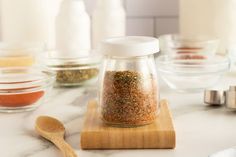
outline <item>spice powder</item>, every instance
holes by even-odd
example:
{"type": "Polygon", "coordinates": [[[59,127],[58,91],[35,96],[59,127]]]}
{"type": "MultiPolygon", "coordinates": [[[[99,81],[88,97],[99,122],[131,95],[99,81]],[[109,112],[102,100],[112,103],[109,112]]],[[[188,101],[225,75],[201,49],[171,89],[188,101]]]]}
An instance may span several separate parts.
{"type": "Polygon", "coordinates": [[[101,105],[102,118],[106,123],[110,124],[119,125],[136,126],[148,124],[152,123],[156,119],[157,115],[158,107],[158,95],[157,80],[151,74],[147,75],[144,75],[138,72],[132,71],[107,71],[105,74],[101,101],[101,105]]]}
{"type": "Polygon", "coordinates": [[[43,98],[44,92],[45,91],[36,91],[38,92],[26,93],[16,94],[12,94],[4,95],[0,94],[0,106],[5,107],[22,107],[32,105],[38,101],[42,96],[43,98]]]}

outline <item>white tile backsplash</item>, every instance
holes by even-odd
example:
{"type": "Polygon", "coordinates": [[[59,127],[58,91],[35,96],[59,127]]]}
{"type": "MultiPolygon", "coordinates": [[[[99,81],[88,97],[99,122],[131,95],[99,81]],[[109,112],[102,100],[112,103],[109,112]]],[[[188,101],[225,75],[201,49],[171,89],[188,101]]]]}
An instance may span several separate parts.
{"type": "Polygon", "coordinates": [[[155,36],[159,36],[165,34],[174,33],[178,33],[178,18],[156,18],[155,23],[155,36]]]}
{"type": "Polygon", "coordinates": [[[127,0],[126,3],[127,12],[128,16],[176,16],[178,13],[178,0],[127,0]]]}
{"type": "Polygon", "coordinates": [[[155,24],[155,20],[152,18],[128,18],[127,21],[127,35],[134,35],[149,36],[153,36],[155,33],[155,27],[154,29],[155,24]]]}

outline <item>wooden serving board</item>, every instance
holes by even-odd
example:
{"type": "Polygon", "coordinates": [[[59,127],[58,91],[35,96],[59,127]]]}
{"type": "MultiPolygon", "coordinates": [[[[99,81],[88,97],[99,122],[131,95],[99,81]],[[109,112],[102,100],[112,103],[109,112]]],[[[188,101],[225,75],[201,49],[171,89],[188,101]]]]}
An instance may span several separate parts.
{"type": "Polygon", "coordinates": [[[97,105],[96,101],[90,101],[88,105],[88,110],[85,119],[84,125],[81,134],[81,148],[84,149],[153,149],[157,148],[162,149],[170,149],[175,148],[176,139],[175,132],[170,111],[168,107],[168,102],[165,100],[161,100],[161,111],[156,121],[152,124],[134,128],[122,128],[112,127],[105,124],[101,120],[97,111],[97,105]]]}

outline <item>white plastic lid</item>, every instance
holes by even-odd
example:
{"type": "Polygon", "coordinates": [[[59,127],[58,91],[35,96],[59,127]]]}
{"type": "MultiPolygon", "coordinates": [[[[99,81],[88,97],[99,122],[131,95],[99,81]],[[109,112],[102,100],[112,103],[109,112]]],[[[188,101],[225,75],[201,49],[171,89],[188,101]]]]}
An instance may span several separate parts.
{"type": "Polygon", "coordinates": [[[100,45],[99,50],[100,53],[104,55],[122,57],[135,57],[149,55],[159,52],[159,43],[158,39],[152,37],[136,36],[128,36],[124,37],[119,37],[107,39],[103,41],[100,45]]]}

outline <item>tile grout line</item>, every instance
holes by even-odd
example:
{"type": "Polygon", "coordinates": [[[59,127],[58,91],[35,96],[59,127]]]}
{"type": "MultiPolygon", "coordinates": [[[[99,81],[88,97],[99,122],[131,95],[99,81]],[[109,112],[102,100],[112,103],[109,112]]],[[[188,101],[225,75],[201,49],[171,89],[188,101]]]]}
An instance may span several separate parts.
{"type": "Polygon", "coordinates": [[[127,13],[127,0],[123,0],[124,7],[127,13]]]}
{"type": "Polygon", "coordinates": [[[154,31],[153,29],[154,35],[154,37],[157,37],[157,32],[156,25],[157,27],[156,22],[156,17],[153,17],[153,27],[154,31]]]}

